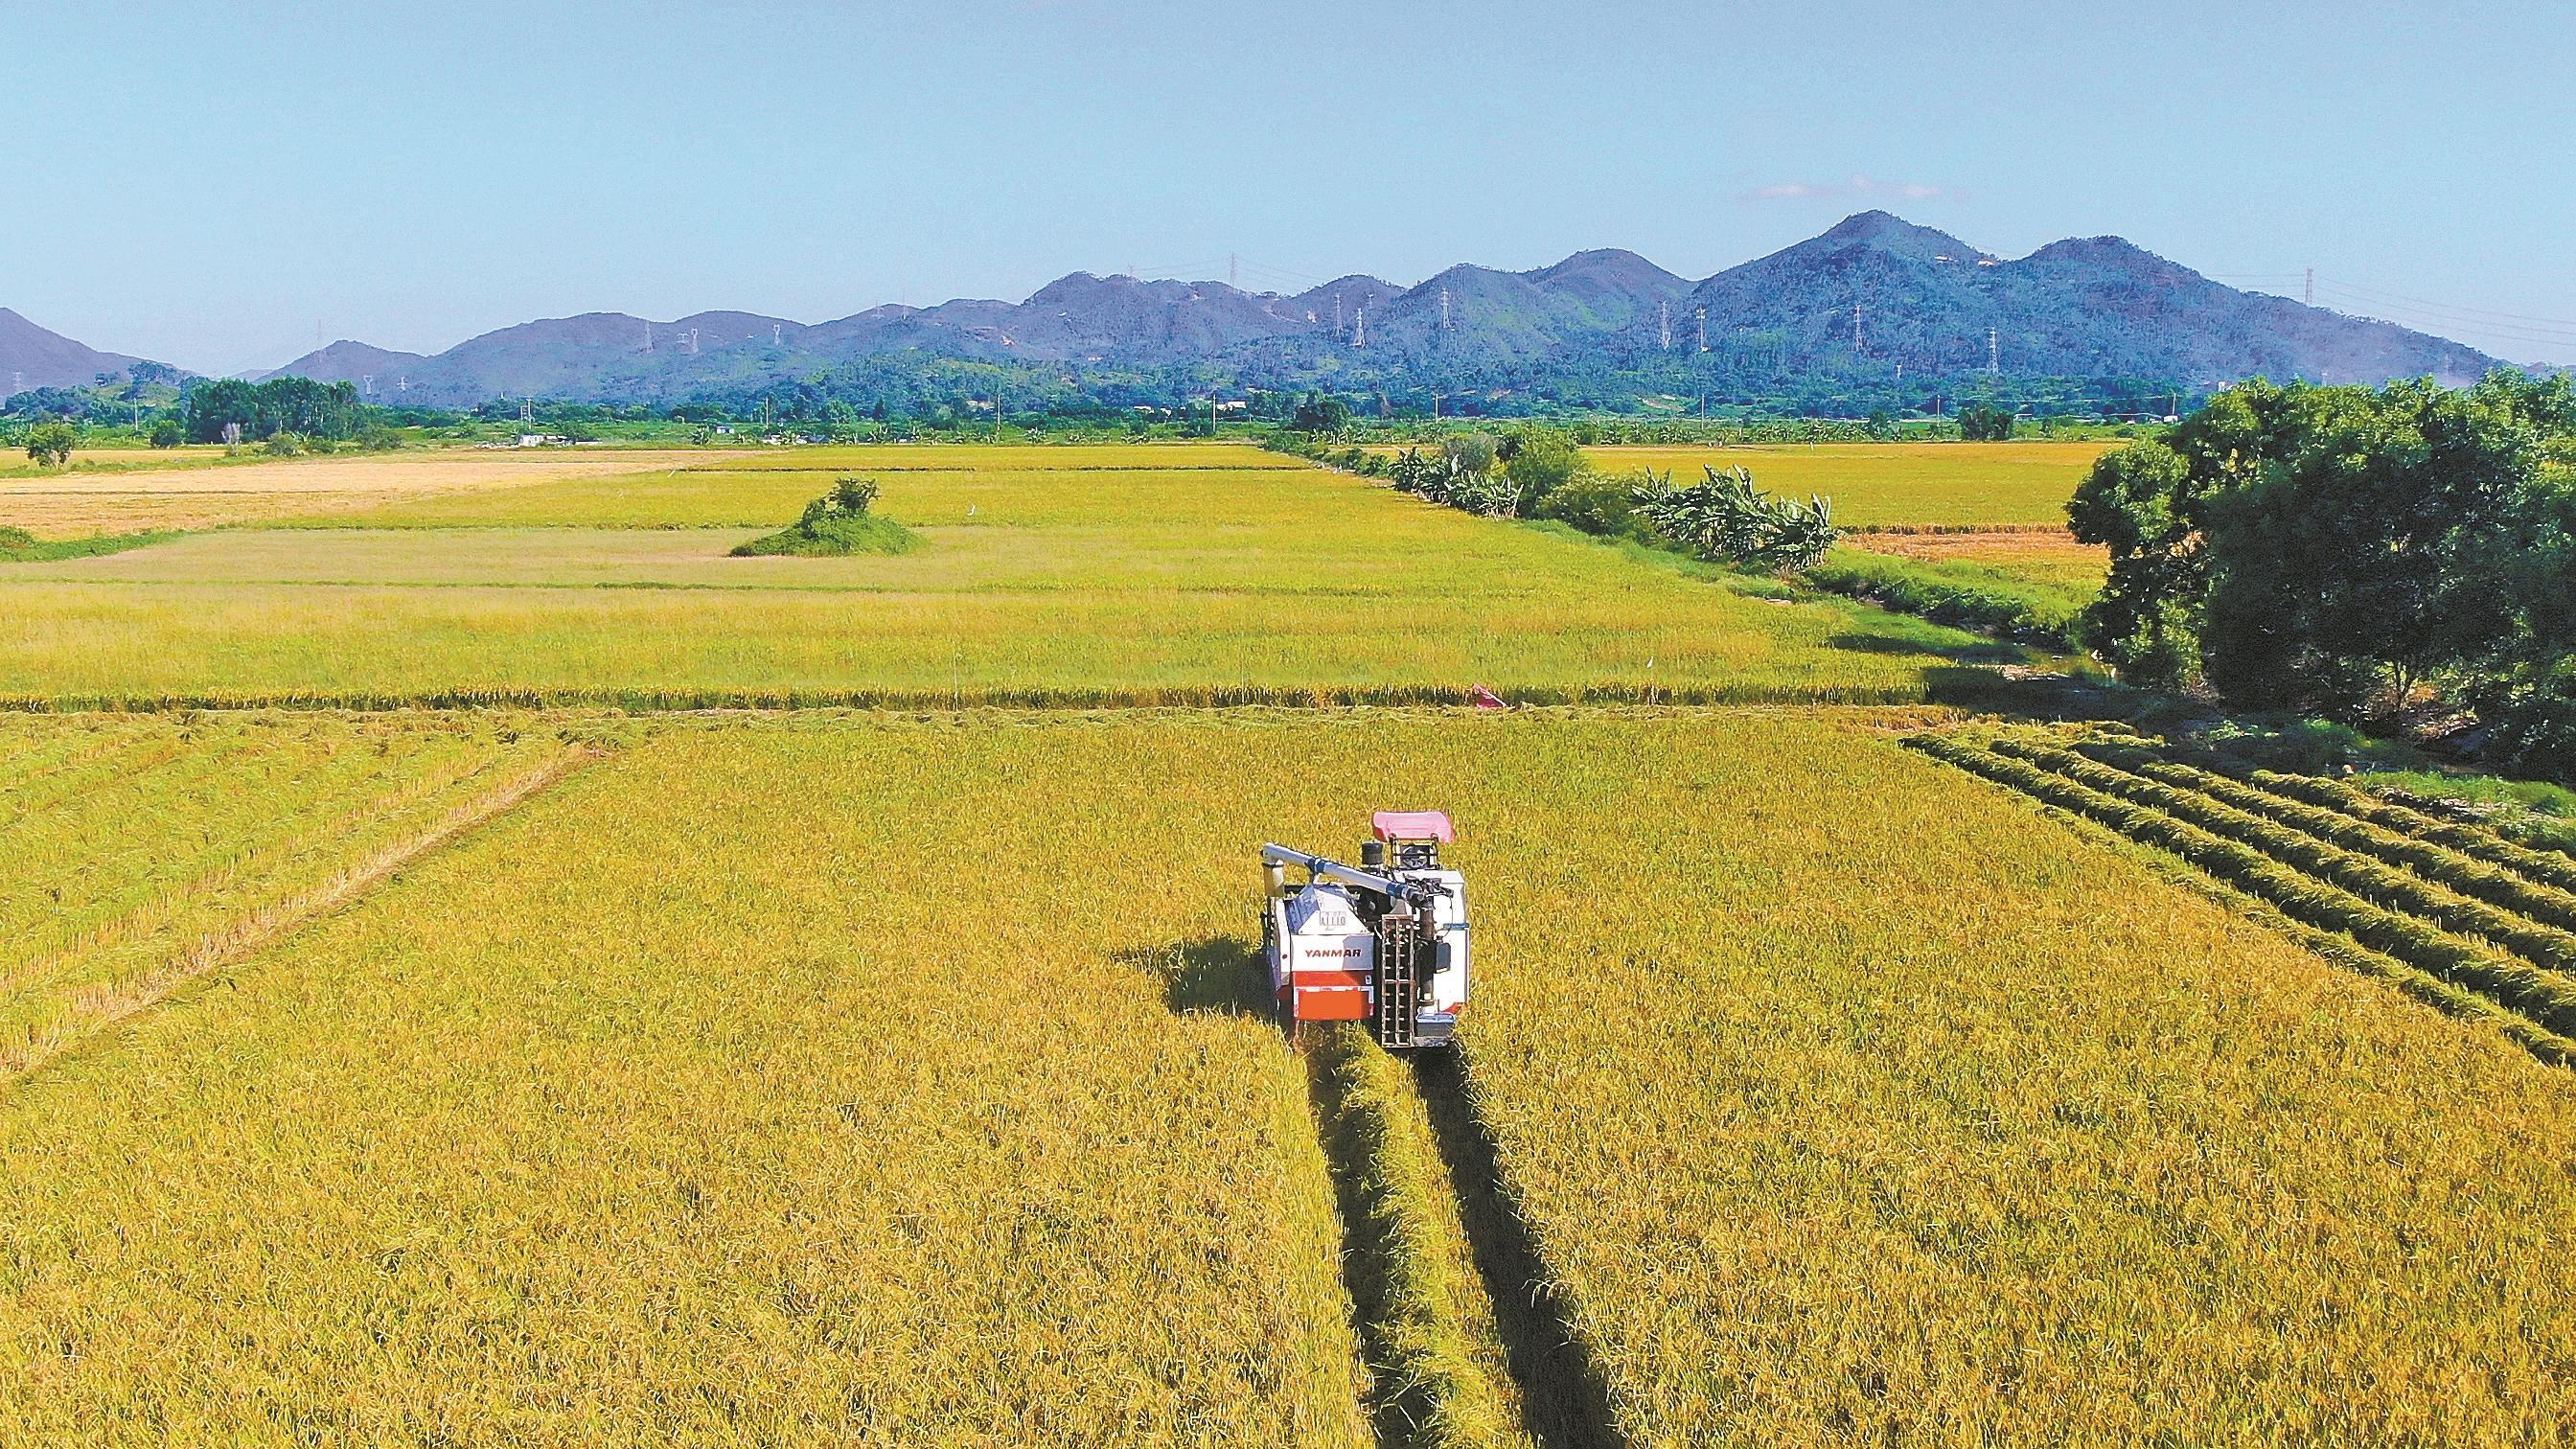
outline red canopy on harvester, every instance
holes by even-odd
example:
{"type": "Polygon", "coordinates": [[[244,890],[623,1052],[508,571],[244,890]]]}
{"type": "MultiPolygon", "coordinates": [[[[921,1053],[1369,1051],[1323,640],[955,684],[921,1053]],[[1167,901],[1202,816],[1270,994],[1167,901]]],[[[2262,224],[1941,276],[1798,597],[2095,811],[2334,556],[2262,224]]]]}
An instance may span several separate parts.
{"type": "Polygon", "coordinates": [[[1375,839],[1387,842],[1433,840],[1445,844],[1454,842],[1454,828],[1444,811],[1378,811],[1371,817],[1375,839]]]}

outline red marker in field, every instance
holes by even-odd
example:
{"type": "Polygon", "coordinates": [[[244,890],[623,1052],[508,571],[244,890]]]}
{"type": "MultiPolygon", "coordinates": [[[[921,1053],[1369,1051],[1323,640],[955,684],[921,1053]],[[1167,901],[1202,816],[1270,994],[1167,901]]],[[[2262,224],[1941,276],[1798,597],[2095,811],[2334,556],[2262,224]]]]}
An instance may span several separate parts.
{"type": "Polygon", "coordinates": [[[1475,708],[1482,710],[1500,710],[1509,708],[1508,703],[1481,684],[1471,685],[1471,700],[1475,708]]]}

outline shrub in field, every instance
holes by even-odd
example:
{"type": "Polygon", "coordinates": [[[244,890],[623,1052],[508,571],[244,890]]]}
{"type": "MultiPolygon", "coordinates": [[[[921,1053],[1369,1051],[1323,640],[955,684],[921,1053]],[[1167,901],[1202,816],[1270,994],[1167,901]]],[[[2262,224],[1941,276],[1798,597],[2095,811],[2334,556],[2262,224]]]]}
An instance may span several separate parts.
{"type": "Polygon", "coordinates": [[[1812,497],[1803,504],[1760,492],[1747,469],[1707,467],[1701,482],[1676,488],[1666,480],[1641,483],[1633,490],[1637,513],[1657,535],[1705,559],[1782,572],[1801,570],[1813,565],[1838,539],[1828,500],[1812,497]]]}
{"type": "Polygon", "coordinates": [[[1543,495],[1529,516],[1565,523],[1588,534],[1604,537],[1643,538],[1647,531],[1637,514],[1636,492],[1660,481],[1649,471],[1616,477],[1586,470],[1543,495]]]}
{"type": "Polygon", "coordinates": [[[873,478],[846,476],[835,480],[831,490],[808,505],[798,523],[785,530],[743,543],[730,550],[734,556],[844,556],[864,554],[902,554],[920,546],[920,537],[894,520],[870,512],[880,488],[873,478]]]}
{"type": "Polygon", "coordinates": [[[1441,441],[1440,456],[1455,465],[1455,472],[1480,475],[1490,472],[1499,460],[1501,441],[1489,434],[1478,432],[1464,432],[1450,435],[1441,441]]]}
{"type": "Polygon", "coordinates": [[[68,462],[78,442],[77,432],[70,424],[58,422],[38,423],[27,430],[23,439],[27,458],[42,466],[60,467],[68,462]]]}
{"type": "Polygon", "coordinates": [[[1519,512],[1527,516],[1554,493],[1589,472],[1587,461],[1571,435],[1553,428],[1532,428],[1516,435],[1511,454],[1502,469],[1520,497],[1519,512]]]}

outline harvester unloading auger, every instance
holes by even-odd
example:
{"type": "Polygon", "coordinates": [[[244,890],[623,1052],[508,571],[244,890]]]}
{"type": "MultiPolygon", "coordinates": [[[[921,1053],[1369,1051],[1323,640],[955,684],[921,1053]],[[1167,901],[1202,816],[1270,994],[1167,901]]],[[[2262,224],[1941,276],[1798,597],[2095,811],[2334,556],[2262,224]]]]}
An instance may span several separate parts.
{"type": "Polygon", "coordinates": [[[1445,813],[1380,811],[1373,816],[1373,834],[1356,867],[1272,843],[1261,849],[1265,871],[1264,956],[1281,1019],[1291,1031],[1309,1021],[1361,1021],[1382,1047],[1397,1049],[1448,1045],[1469,991],[1469,932],[1463,876],[1440,865],[1439,847],[1454,841],[1454,829],[1445,813]],[[1292,866],[1308,871],[1306,884],[1292,889],[1285,874],[1292,866]]]}

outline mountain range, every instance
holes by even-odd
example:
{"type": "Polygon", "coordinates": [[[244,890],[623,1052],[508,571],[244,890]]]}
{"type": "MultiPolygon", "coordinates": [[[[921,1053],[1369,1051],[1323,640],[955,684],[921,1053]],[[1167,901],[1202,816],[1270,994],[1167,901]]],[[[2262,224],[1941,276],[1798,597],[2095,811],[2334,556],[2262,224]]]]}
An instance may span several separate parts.
{"type": "MultiPolygon", "coordinates": [[[[1583,251],[1547,267],[1518,272],[1460,264],[1410,287],[1356,273],[1289,295],[1218,284],[1072,273],[1019,302],[960,299],[925,308],[887,304],[824,323],[721,310],[661,322],[612,312],[534,321],[487,333],[430,357],[341,340],[269,373],[361,382],[376,401],[459,407],[506,397],[669,403],[826,376],[839,369],[954,363],[1025,364],[1070,378],[1105,369],[1154,375],[1198,393],[1220,386],[1542,388],[1570,376],[1633,375],[1665,388],[1680,378],[1943,379],[1990,371],[2017,377],[2153,379],[2195,389],[2257,374],[2357,383],[2424,374],[2463,384],[2504,363],[2473,348],[2398,326],[2228,287],[2116,237],[2062,240],[2019,258],[1996,257],[1945,233],[1872,210],[1773,254],[1692,281],[1622,249],[1583,251]]],[[[133,360],[80,347],[0,310],[0,374],[24,367],[28,386],[88,378],[133,360]]]]}

